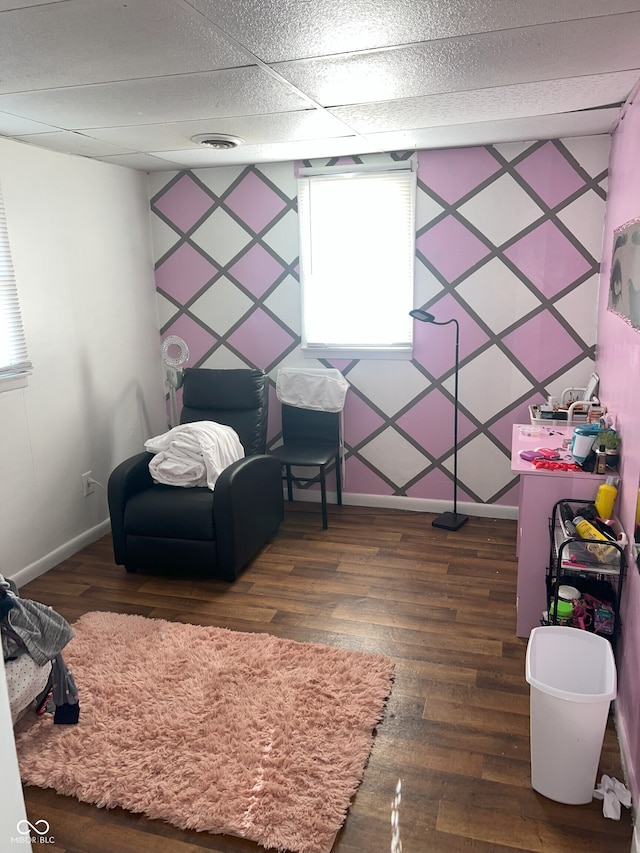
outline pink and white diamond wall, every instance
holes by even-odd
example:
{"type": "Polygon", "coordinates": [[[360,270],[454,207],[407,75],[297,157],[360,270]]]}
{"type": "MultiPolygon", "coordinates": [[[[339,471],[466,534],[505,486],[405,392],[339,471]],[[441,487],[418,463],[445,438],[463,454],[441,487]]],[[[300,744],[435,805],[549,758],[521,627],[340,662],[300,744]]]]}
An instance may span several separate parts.
{"type": "MultiPolygon", "coordinates": [[[[459,501],[506,507],[517,506],[516,481],[510,473],[510,425],[528,421],[528,405],[569,387],[584,385],[593,368],[598,278],[606,195],[608,136],[417,152],[418,179],[415,302],[443,321],[455,316],[460,325],[459,501]]],[[[268,372],[274,386],[278,366],[338,366],[351,384],[343,419],[347,454],[345,491],[356,504],[358,496],[398,496],[438,501],[452,498],[453,379],[454,327],[439,328],[416,322],[413,360],[404,362],[379,360],[319,362],[303,358],[300,349],[300,308],[295,163],[270,164],[151,174],[151,205],[161,337],[174,333],[186,339],[191,353],[189,366],[224,367],[256,366],[268,372]]],[[[279,404],[272,392],[269,438],[276,444],[279,430],[279,404]]],[[[379,155],[378,159],[403,159],[408,153],[379,155]]],[[[375,155],[345,161],[371,161],[375,155]]]]}

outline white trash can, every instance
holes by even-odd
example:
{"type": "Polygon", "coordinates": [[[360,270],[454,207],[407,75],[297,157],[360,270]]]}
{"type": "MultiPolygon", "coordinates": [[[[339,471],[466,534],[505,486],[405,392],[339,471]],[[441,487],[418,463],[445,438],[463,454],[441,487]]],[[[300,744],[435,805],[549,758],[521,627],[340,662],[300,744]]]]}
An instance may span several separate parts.
{"type": "Polygon", "coordinates": [[[533,789],[553,800],[567,804],[584,804],[592,801],[610,704],[616,696],[616,667],[611,644],[601,636],[568,626],[541,626],[531,630],[526,653],[526,679],[530,686],[530,721],[531,777],[533,789]]]}

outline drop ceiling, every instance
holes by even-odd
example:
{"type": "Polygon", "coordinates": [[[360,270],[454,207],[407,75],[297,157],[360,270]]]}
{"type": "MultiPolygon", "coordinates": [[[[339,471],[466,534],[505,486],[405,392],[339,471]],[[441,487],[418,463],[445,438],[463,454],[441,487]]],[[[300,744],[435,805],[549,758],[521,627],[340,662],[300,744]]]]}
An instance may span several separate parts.
{"type": "Polygon", "coordinates": [[[147,171],[278,161],[407,149],[466,146],[486,143],[611,133],[640,77],[640,2],[613,0],[193,0],[0,0],[0,136],[147,171]],[[190,141],[202,133],[241,136],[243,145],[219,152],[190,141]]]}

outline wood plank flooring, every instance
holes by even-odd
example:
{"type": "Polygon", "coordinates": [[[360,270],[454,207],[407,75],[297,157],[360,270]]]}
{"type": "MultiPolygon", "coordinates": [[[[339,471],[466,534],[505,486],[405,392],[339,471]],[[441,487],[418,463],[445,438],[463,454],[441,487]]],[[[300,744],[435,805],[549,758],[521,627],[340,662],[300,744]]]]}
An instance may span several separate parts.
{"type": "MultiPolygon", "coordinates": [[[[108,610],[218,626],[386,654],[396,662],[396,678],[384,719],[378,728],[372,756],[332,853],[385,853],[391,846],[390,808],[400,780],[399,826],[403,853],[507,853],[514,850],[543,853],[629,853],[632,830],[630,813],[625,810],[620,823],[604,818],[599,800],[585,806],[564,806],[536,794],[529,785],[529,688],[524,677],[525,640],[515,637],[516,522],[473,518],[456,533],[433,528],[430,514],[346,506],[330,507],[329,530],[322,531],[318,505],[297,503],[287,506],[285,522],[274,539],[234,585],[208,579],[129,575],[113,564],[110,537],[104,538],[22,588],[21,595],[52,605],[71,622],[89,610],[108,610]]],[[[261,847],[239,838],[180,831],[166,824],[119,810],[106,811],[47,790],[27,787],[24,792],[30,821],[47,819],[54,837],[53,853],[260,853],[261,847]]],[[[617,741],[610,717],[599,771],[623,779],[617,741]]]]}

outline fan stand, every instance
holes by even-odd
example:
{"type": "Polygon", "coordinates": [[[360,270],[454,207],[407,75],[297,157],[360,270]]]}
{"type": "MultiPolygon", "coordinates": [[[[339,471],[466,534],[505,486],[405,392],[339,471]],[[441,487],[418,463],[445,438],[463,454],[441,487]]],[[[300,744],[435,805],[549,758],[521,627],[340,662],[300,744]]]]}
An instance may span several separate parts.
{"type": "Polygon", "coordinates": [[[184,379],[184,372],[180,367],[187,362],[189,357],[189,350],[185,341],[181,338],[172,334],[166,338],[162,344],[162,355],[163,361],[167,368],[165,376],[165,381],[169,388],[170,415],[171,421],[170,425],[172,428],[178,425],[178,417],[176,391],[182,386],[184,379]],[[177,355],[170,355],[170,349],[178,347],[179,351],[177,355]]]}

